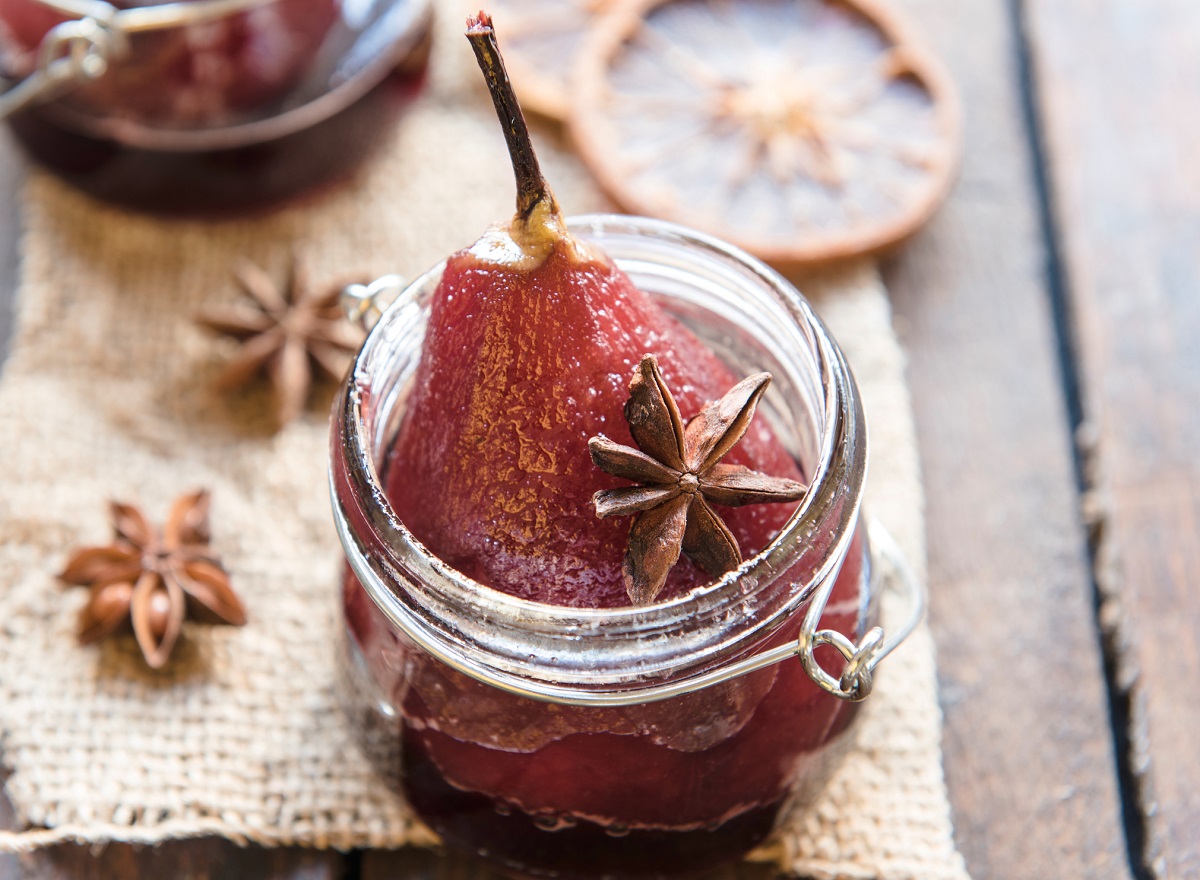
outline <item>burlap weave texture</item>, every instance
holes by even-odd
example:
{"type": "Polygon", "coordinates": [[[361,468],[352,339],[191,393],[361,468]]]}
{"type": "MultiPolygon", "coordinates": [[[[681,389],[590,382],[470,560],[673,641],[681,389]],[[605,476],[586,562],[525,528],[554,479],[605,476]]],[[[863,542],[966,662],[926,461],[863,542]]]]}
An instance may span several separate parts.
{"type": "MultiPolygon", "coordinates": [[[[25,190],[23,260],[15,338],[0,381],[0,732],[9,795],[28,832],[0,834],[0,849],[26,849],[65,839],[153,841],[208,833],[256,842],[341,847],[427,844],[432,838],[370,770],[336,707],[334,689],[339,554],[326,493],[326,409],[316,403],[298,423],[273,434],[262,389],[223,398],[210,385],[229,349],[190,321],[201,305],[238,298],[228,270],[236,257],[248,257],[282,278],[292,249],[300,250],[317,280],[419,271],[466,243],[489,222],[511,212],[510,172],[489,103],[473,80],[470,51],[445,14],[429,89],[405,120],[387,154],[345,188],[267,218],[220,223],[168,222],[123,213],[83,198],[43,175],[33,174],[25,190]],[[105,499],[128,499],[161,519],[172,496],[201,485],[213,489],[213,539],[250,611],[246,629],[191,627],[167,671],[145,670],[130,638],[80,648],[71,635],[86,592],[62,588],[54,578],[72,546],[106,541],[105,499]]],[[[761,855],[796,873],[821,877],[953,879],[966,877],[952,840],[941,766],[932,643],[923,627],[885,666],[863,719],[858,744],[815,810],[793,820],[761,855]]],[[[846,350],[864,392],[871,433],[870,505],[917,566],[923,563],[922,497],[901,353],[890,327],[888,303],[872,266],[800,281],[846,350]]],[[[574,213],[607,208],[569,152],[542,131],[543,162],[563,203],[574,213]]]]}

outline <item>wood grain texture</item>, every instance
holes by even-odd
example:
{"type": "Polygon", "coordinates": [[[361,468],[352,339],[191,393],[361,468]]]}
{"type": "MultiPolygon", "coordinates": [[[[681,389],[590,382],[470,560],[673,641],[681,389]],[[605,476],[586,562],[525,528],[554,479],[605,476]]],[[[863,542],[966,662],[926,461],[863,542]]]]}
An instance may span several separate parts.
{"type": "MultiPolygon", "coordinates": [[[[483,866],[479,862],[458,856],[448,856],[436,851],[420,850],[380,851],[363,854],[361,880],[505,880],[504,876],[483,866]]],[[[712,872],[699,880],[773,880],[781,876],[773,866],[747,863],[712,872]]]]}
{"type": "Polygon", "coordinates": [[[1084,410],[1093,447],[1091,476],[1102,521],[1098,574],[1108,597],[1105,618],[1113,623],[1123,679],[1132,682],[1132,733],[1146,825],[1147,865],[1160,877],[1200,877],[1200,703],[1195,696],[1200,677],[1200,415],[1200,103],[1200,5],[1191,0],[1029,0],[1026,10],[1054,205],[1059,223],[1066,282],[1080,360],[1084,410]]]}
{"type": "MultiPolygon", "coordinates": [[[[6,775],[0,762],[0,830],[13,830],[16,826],[16,822],[11,805],[4,794],[2,786],[6,775]]],[[[21,869],[20,860],[17,856],[9,854],[0,854],[0,880],[18,880],[21,876],[21,869]]],[[[2,280],[3,267],[0,263],[0,280],[2,280]]],[[[0,168],[4,160],[0,159],[0,168]]]]}
{"type": "MultiPolygon", "coordinates": [[[[0,375],[3,369],[3,363],[11,330],[11,321],[18,266],[18,231],[17,190],[23,167],[7,130],[0,130],[0,375]]],[[[4,777],[2,761],[0,763],[0,829],[9,830],[15,827],[15,818],[2,787],[4,777]]],[[[0,855],[0,880],[15,880],[22,876],[20,862],[16,856],[0,855]]]]}
{"type": "Polygon", "coordinates": [[[906,0],[923,31],[950,66],[961,89],[966,118],[965,160],[958,188],[935,222],[886,267],[885,280],[894,297],[898,326],[907,350],[926,488],[932,624],[937,645],[945,721],[945,765],[960,849],[975,880],[1054,877],[1120,878],[1129,876],[1085,540],[1075,487],[1070,431],[1058,363],[1029,143],[1022,119],[1015,36],[1004,0],[906,0]]]}
{"type": "MultiPolygon", "coordinates": [[[[42,852],[14,858],[21,872],[12,876],[30,880],[171,880],[338,880],[346,876],[341,859],[326,852],[296,849],[241,848],[226,839],[200,838],[153,847],[138,847],[114,844],[100,849],[70,845],[57,846],[42,852]]],[[[0,878],[7,879],[0,866],[0,878]]]]}
{"type": "Polygon", "coordinates": [[[24,165],[6,128],[0,130],[0,368],[6,354],[12,326],[12,314],[17,276],[20,220],[17,206],[19,183],[24,171],[24,165]]]}

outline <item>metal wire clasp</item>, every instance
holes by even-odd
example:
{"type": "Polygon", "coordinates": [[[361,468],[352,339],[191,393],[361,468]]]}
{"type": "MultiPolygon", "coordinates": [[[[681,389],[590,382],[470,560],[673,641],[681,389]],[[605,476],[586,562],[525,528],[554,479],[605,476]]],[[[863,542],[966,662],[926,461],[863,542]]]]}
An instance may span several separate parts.
{"type": "Polygon", "coordinates": [[[916,577],[890,535],[875,520],[868,520],[868,535],[872,550],[872,564],[884,563],[892,568],[892,579],[907,593],[910,604],[909,614],[899,627],[893,628],[891,638],[885,638],[884,630],[879,625],[868,630],[857,644],[840,632],[817,629],[836,580],[830,578],[811,599],[797,642],[796,651],[806,672],[815,683],[832,695],[853,702],[864,700],[873,689],[873,673],[878,664],[912,632],[923,617],[926,603],[925,587],[916,577]],[[815,658],[815,648],[825,644],[837,650],[846,662],[839,676],[835,677],[826,671],[815,658]]]}
{"type": "Polygon", "coordinates": [[[198,0],[192,3],[179,2],[122,10],[103,0],[38,0],[44,5],[69,18],[48,31],[39,46],[36,67],[32,73],[0,95],[0,120],[32,105],[49,100],[76,86],[104,75],[113,61],[118,61],[128,56],[130,47],[129,36],[135,33],[199,24],[269,3],[275,0],[198,0]]]}
{"type": "Polygon", "coordinates": [[[398,299],[408,285],[407,279],[395,274],[380,277],[367,285],[353,284],[347,286],[340,292],[339,305],[348,320],[368,333],[378,321],[385,309],[398,299]]]}

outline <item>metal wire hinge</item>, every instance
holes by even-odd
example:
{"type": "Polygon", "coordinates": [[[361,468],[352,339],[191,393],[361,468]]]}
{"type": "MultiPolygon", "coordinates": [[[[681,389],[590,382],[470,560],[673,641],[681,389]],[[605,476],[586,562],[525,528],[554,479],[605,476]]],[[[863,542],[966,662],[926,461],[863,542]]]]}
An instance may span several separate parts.
{"type": "Polygon", "coordinates": [[[38,0],[44,5],[69,18],[48,31],[38,49],[36,67],[27,77],[0,94],[0,120],[35,104],[50,100],[75,87],[105,75],[111,63],[129,56],[131,34],[203,23],[269,3],[275,0],[198,0],[192,3],[179,2],[122,10],[103,0],[38,0]]]}
{"type": "Polygon", "coordinates": [[[407,286],[408,282],[402,276],[393,274],[380,277],[367,285],[353,284],[346,286],[340,293],[339,304],[346,318],[352,323],[369,332],[379,320],[385,309],[397,299],[407,286]]]}
{"type": "MultiPolygon", "coordinates": [[[[875,520],[868,520],[868,535],[872,550],[872,568],[881,563],[891,568],[892,579],[907,595],[910,604],[909,615],[886,638],[883,628],[876,626],[868,630],[857,644],[839,631],[817,629],[836,580],[830,578],[814,596],[807,611],[795,649],[806,672],[813,681],[828,692],[842,699],[855,702],[865,699],[873,689],[873,674],[878,664],[912,632],[923,618],[926,602],[925,590],[891,537],[875,520]],[[831,675],[816,661],[815,650],[822,645],[828,645],[838,651],[846,662],[838,678],[831,675]]],[[[881,578],[885,571],[872,571],[872,579],[881,578]]]]}

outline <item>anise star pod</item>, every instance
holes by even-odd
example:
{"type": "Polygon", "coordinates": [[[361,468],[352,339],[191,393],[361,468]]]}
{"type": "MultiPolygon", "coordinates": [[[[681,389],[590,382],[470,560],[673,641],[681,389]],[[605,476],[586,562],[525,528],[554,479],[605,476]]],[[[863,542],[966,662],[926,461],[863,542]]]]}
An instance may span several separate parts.
{"type": "Polygon", "coordinates": [[[645,355],[631,381],[625,416],[638,450],[618,443],[601,434],[589,440],[589,450],[594,464],[606,472],[631,481],[638,485],[600,491],[592,498],[598,517],[635,515],[624,565],[625,586],[634,605],[650,604],[661,591],[681,552],[710,574],[717,577],[736,568],[743,561],[735,538],[709,503],[732,506],[799,500],[808,488],[802,483],[719,462],[744,435],[772,376],[763,372],[740,381],[720,399],[707,405],[685,427],[677,405],[653,356],[645,355]]]}
{"type": "Polygon", "coordinates": [[[491,0],[491,11],[499,21],[498,34],[504,41],[506,66],[525,109],[556,119],[565,119],[573,97],[568,85],[572,68],[585,34],[597,15],[616,5],[617,0],[491,0]]]}
{"type": "Polygon", "coordinates": [[[581,53],[569,123],[581,156],[604,190],[627,212],[683,222],[729,241],[781,268],[795,268],[876,252],[907,238],[926,222],[948,193],[957,166],[960,135],[959,109],[950,78],[933,56],[920,49],[897,14],[871,0],[632,0],[597,20],[581,53]]]}
{"type": "Polygon", "coordinates": [[[313,290],[302,260],[294,257],[288,281],[281,287],[259,266],[244,260],[235,269],[235,277],[250,300],[246,305],[208,308],[195,319],[203,327],[241,342],[240,349],[216,380],[219,388],[230,389],[243,386],[262,373],[271,381],[275,396],[277,425],[283,427],[303,411],[313,380],[314,366],[334,379],[341,379],[362,338],[346,321],[338,301],[343,284],[318,292],[313,290]]]}
{"type": "Polygon", "coordinates": [[[209,492],[202,490],[176,498],[161,531],[153,526],[137,507],[119,502],[109,503],[114,539],[109,545],[80,548],[73,553],[59,577],[68,584],[90,587],[90,596],[79,618],[78,637],[83,644],[94,643],[120,630],[132,628],[146,663],[157,670],[167,662],[180,634],[186,616],[201,622],[242,626],[246,621],[245,609],[231,586],[229,576],[209,546],[209,492]]]}

